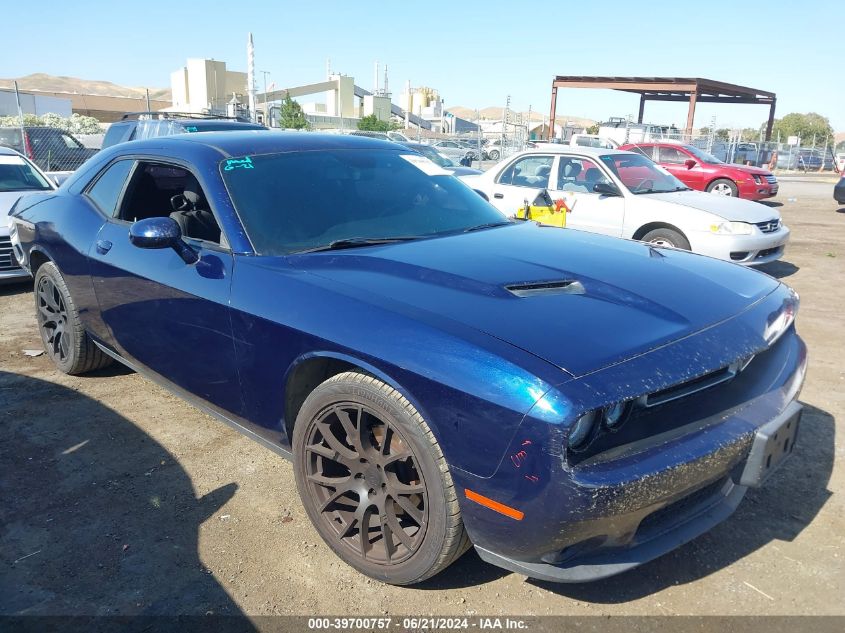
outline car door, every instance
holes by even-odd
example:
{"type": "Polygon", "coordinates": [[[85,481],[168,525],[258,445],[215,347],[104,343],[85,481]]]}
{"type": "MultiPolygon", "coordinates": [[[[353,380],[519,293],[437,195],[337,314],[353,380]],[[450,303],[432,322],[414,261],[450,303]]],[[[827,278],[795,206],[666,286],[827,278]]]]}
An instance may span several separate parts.
{"type": "Polygon", "coordinates": [[[704,191],[706,183],[708,170],[703,166],[700,161],[680,147],[666,146],[658,146],[658,163],[687,186],[693,189],[704,191]],[[690,168],[686,162],[691,160],[696,163],[690,168]]]}
{"type": "Polygon", "coordinates": [[[552,194],[553,198],[563,197],[570,211],[567,217],[566,227],[618,237],[622,236],[625,211],[625,200],[623,196],[615,196],[597,193],[593,189],[597,183],[615,184],[603,166],[590,158],[574,155],[561,155],[558,162],[555,188],[552,194]]]}
{"type": "Polygon", "coordinates": [[[553,155],[531,153],[517,158],[506,165],[496,177],[491,192],[490,202],[509,217],[513,217],[519,208],[523,207],[526,199],[531,204],[539,193],[550,186],[550,178],[556,159],[553,155]]]}
{"type": "MultiPolygon", "coordinates": [[[[243,406],[236,366],[229,311],[229,298],[234,258],[221,237],[217,243],[187,235],[184,241],[199,254],[199,261],[190,266],[172,249],[141,249],[130,243],[128,236],[131,223],[144,218],[170,216],[173,211],[170,200],[181,194],[187,180],[196,176],[184,165],[156,159],[136,160],[121,198],[115,209],[103,209],[110,217],[100,230],[90,256],[92,279],[102,319],[109,331],[109,342],[120,355],[218,409],[238,415],[243,411],[243,406]]],[[[212,214],[213,210],[205,201],[211,199],[203,195],[203,203],[212,214]]]]}

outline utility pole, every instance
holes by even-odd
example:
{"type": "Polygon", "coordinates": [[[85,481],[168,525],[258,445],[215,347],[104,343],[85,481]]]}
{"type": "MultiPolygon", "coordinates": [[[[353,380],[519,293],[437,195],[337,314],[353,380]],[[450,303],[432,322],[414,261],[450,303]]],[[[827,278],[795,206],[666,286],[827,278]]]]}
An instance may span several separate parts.
{"type": "Polygon", "coordinates": [[[504,151],[506,144],[506,132],[508,123],[510,106],[511,99],[510,95],[507,95],[506,104],[503,114],[502,127],[501,140],[500,138],[501,146],[501,151],[502,157],[504,157],[504,151]]]}
{"type": "Polygon", "coordinates": [[[263,74],[264,96],[263,102],[264,120],[264,125],[269,127],[269,120],[267,104],[267,76],[271,73],[268,71],[259,71],[263,74]]]}

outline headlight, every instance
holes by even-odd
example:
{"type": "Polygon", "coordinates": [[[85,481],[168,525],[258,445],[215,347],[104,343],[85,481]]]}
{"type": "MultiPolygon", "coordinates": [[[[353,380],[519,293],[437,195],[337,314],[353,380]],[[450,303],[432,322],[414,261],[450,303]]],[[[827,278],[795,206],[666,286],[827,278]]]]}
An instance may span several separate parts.
{"type": "Polygon", "coordinates": [[[595,410],[591,410],[581,416],[572,426],[569,433],[569,447],[575,451],[583,447],[591,436],[597,419],[597,415],[595,410]]]}
{"type": "Polygon", "coordinates": [[[793,323],[800,304],[800,300],[798,295],[794,290],[790,289],[790,294],[789,298],[785,299],[780,309],[771,316],[767,322],[764,334],[764,339],[769,346],[773,345],[793,323]]]}
{"type": "Polygon", "coordinates": [[[745,222],[721,222],[717,224],[711,224],[709,228],[712,233],[717,234],[742,235],[751,235],[753,231],[753,225],[745,222]]]}
{"type": "Polygon", "coordinates": [[[615,430],[626,420],[629,409],[629,402],[621,401],[604,407],[603,412],[603,422],[606,428],[610,430],[615,430]]]}
{"type": "Polygon", "coordinates": [[[754,182],[758,184],[762,184],[763,181],[761,176],[754,174],[756,175],[753,175],[754,182]]]}

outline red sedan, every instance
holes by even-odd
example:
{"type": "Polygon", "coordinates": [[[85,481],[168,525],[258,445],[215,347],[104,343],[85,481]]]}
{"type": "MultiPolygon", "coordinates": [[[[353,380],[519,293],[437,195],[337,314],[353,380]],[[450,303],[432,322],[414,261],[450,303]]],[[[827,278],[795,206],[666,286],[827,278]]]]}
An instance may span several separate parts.
{"type": "Polygon", "coordinates": [[[641,153],[659,164],[690,188],[701,191],[753,200],[759,200],[776,196],[779,187],[776,177],[769,171],[761,168],[726,163],[694,146],[671,143],[641,143],[624,145],[618,149],[641,153]]]}

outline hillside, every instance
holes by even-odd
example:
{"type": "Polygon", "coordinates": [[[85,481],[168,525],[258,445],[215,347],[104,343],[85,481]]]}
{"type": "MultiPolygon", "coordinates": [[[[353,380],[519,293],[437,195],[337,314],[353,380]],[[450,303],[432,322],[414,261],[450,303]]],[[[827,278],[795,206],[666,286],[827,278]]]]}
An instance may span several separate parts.
{"type": "MultiPolygon", "coordinates": [[[[582,127],[588,127],[596,122],[587,118],[567,115],[558,113],[555,120],[559,123],[567,121],[582,127]]],[[[447,111],[459,117],[469,121],[474,121],[476,116],[476,110],[461,106],[447,107],[447,111]]],[[[477,111],[481,119],[495,120],[499,120],[503,118],[503,107],[487,107],[477,111]]],[[[547,116],[544,112],[531,111],[531,120],[538,122],[544,121],[547,116]]],[[[522,112],[523,119],[527,119],[528,112],[522,112]]],[[[512,112],[512,116],[521,114],[520,113],[512,112]]]]}
{"type": "MultiPolygon", "coordinates": [[[[61,76],[54,76],[42,73],[35,73],[17,79],[19,90],[32,91],[69,93],[134,98],[143,98],[145,94],[145,88],[129,87],[121,86],[108,81],[88,80],[73,77],[61,76]]],[[[150,88],[150,98],[156,100],[171,100],[171,94],[170,89],[155,88],[150,88]]],[[[11,86],[14,79],[0,79],[0,86],[11,86]]]]}

